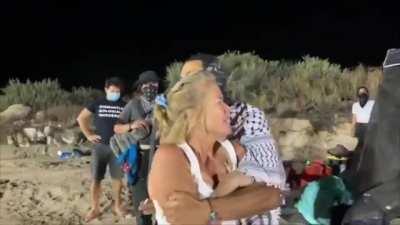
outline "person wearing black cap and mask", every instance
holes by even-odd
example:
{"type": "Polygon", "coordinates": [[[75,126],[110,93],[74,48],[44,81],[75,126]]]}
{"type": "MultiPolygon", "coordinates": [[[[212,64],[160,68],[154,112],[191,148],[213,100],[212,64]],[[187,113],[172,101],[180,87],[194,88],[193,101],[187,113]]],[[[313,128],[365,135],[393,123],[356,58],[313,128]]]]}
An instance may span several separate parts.
{"type": "Polygon", "coordinates": [[[139,141],[139,165],[137,175],[138,176],[136,182],[131,187],[133,198],[134,209],[136,218],[136,224],[141,225],[147,225],[152,223],[151,215],[144,215],[139,208],[141,202],[146,200],[148,198],[147,185],[147,181],[151,143],[150,137],[154,136],[152,126],[152,115],[155,97],[158,93],[159,89],[160,80],[157,74],[153,71],[146,71],[141,73],[134,86],[136,94],[128,103],[124,108],[117,123],[114,127],[115,134],[122,134],[145,128],[148,134],[145,138],[139,141]]]}
{"type": "Polygon", "coordinates": [[[369,92],[367,88],[365,87],[358,87],[357,92],[358,102],[355,102],[352,107],[352,111],[353,117],[352,121],[353,129],[354,136],[358,139],[358,143],[361,147],[362,146],[364,142],[365,133],[367,129],[370,117],[375,101],[369,99],[369,92]]]}

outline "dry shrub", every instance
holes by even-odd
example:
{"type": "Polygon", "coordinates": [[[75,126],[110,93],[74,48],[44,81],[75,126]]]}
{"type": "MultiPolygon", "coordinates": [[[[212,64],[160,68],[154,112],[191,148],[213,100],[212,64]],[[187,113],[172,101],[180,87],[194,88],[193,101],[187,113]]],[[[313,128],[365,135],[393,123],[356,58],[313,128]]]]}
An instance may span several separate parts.
{"type": "Polygon", "coordinates": [[[59,105],[47,109],[46,111],[45,109],[45,114],[46,120],[53,121],[67,126],[71,126],[75,124],[76,123],[76,119],[78,115],[83,108],[82,106],[76,105],[59,105]]]}

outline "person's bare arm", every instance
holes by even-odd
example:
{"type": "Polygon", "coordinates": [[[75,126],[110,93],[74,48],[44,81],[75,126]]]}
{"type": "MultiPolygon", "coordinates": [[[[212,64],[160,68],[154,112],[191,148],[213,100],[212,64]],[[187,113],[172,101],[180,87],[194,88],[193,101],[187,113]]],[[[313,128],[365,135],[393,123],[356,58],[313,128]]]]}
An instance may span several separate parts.
{"type": "Polygon", "coordinates": [[[207,211],[206,215],[198,214],[198,212],[188,211],[185,218],[187,219],[181,222],[183,223],[177,223],[174,216],[176,215],[179,217],[181,216],[179,212],[176,214],[170,215],[165,209],[168,198],[174,191],[179,191],[184,193],[192,198],[198,199],[196,189],[197,191],[196,185],[193,180],[187,160],[183,154],[184,153],[175,146],[162,145],[155,153],[149,177],[149,181],[148,185],[149,195],[153,202],[156,201],[161,208],[164,209],[164,213],[167,219],[170,224],[193,224],[193,221],[196,221],[196,224],[205,224],[208,222],[207,211]]]}
{"type": "Polygon", "coordinates": [[[114,133],[118,134],[122,134],[131,131],[135,129],[144,127],[148,130],[149,130],[150,124],[146,121],[140,117],[141,113],[139,113],[138,108],[139,106],[134,102],[136,101],[129,101],[125,106],[121,113],[117,122],[114,126],[114,133]]]}
{"type": "Polygon", "coordinates": [[[186,183],[193,183],[192,179],[189,173],[189,169],[186,161],[184,156],[182,152],[174,146],[168,145],[161,145],[154,156],[149,177],[149,182],[148,187],[150,196],[153,200],[157,200],[161,204],[167,201],[168,195],[177,190],[184,191],[190,191],[190,186],[186,183]]]}
{"type": "Polygon", "coordinates": [[[209,200],[211,204],[213,209],[218,215],[221,220],[226,220],[239,219],[248,217],[265,212],[276,208],[280,206],[281,202],[281,193],[279,189],[272,187],[267,186],[264,184],[255,184],[250,186],[242,188],[226,196],[209,200]]]}
{"type": "Polygon", "coordinates": [[[218,218],[221,220],[236,220],[249,217],[255,215],[274,209],[280,206],[281,202],[281,197],[280,190],[276,188],[265,186],[265,184],[255,184],[250,186],[240,189],[226,196],[218,198],[212,198],[203,200],[199,200],[188,194],[183,192],[175,192],[168,197],[168,202],[165,204],[164,211],[169,218],[173,218],[174,223],[179,224],[186,224],[190,221],[198,221],[190,218],[196,218],[200,221],[207,221],[211,210],[217,212],[218,218]]]}
{"type": "Polygon", "coordinates": [[[77,121],[83,133],[88,140],[94,143],[96,143],[100,142],[101,138],[101,137],[93,132],[90,128],[90,126],[92,114],[88,109],[84,108],[80,113],[77,118],[77,121]]]}
{"type": "Polygon", "coordinates": [[[218,185],[214,190],[212,197],[222,197],[227,195],[233,192],[239,188],[248,186],[254,183],[255,183],[255,178],[248,176],[241,172],[236,170],[230,173],[225,176],[219,181],[218,185]]]}
{"type": "MultiPolygon", "coordinates": [[[[173,218],[175,223],[180,224],[185,224],[185,222],[190,221],[190,217],[186,216],[190,213],[191,217],[203,217],[202,221],[206,220],[210,213],[210,203],[213,210],[217,213],[220,220],[233,220],[245,218],[265,212],[279,207],[281,203],[281,192],[279,189],[261,184],[254,184],[249,186],[239,189],[225,196],[217,198],[212,198],[204,200],[199,200],[183,192],[175,192],[170,195],[164,209],[166,214],[171,218],[173,218]],[[196,212],[196,216],[192,214],[196,212]]],[[[239,159],[243,157],[246,151],[239,143],[235,143],[234,146],[239,159]]]]}
{"type": "Polygon", "coordinates": [[[149,123],[144,120],[136,120],[131,123],[118,123],[114,125],[114,132],[118,134],[120,134],[125,133],[138,128],[144,127],[147,129],[149,129],[149,123]]]}

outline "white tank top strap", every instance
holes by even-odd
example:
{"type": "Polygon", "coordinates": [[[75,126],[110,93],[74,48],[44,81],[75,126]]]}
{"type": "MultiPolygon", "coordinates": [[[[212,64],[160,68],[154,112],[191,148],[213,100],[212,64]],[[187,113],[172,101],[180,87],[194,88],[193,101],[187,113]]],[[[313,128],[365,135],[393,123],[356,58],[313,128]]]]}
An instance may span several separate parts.
{"type": "Polygon", "coordinates": [[[196,156],[190,146],[185,142],[185,143],[179,145],[180,149],[183,150],[183,151],[185,155],[189,161],[191,171],[192,175],[196,176],[201,175],[201,172],[198,160],[196,156]]]}
{"type": "Polygon", "coordinates": [[[212,194],[214,190],[213,189],[210,185],[205,182],[202,176],[200,166],[197,158],[191,147],[186,143],[184,143],[179,145],[180,149],[181,148],[188,159],[189,160],[191,173],[194,177],[197,184],[199,194],[201,199],[210,197],[212,194]]]}
{"type": "Polygon", "coordinates": [[[226,140],[219,143],[222,145],[222,146],[226,151],[228,153],[229,159],[232,164],[233,170],[237,169],[238,162],[236,153],[235,149],[233,145],[229,140],[226,140]]]}

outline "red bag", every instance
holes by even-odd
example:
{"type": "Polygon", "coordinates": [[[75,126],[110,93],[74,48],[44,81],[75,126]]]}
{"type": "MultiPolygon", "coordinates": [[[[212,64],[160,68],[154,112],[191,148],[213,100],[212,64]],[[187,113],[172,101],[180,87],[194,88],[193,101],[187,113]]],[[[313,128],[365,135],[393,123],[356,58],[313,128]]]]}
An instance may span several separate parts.
{"type": "Polygon", "coordinates": [[[315,160],[305,167],[300,180],[300,187],[304,187],[307,183],[317,180],[318,180],[324,177],[332,175],[332,168],[325,164],[324,161],[320,160],[315,160]]]}

